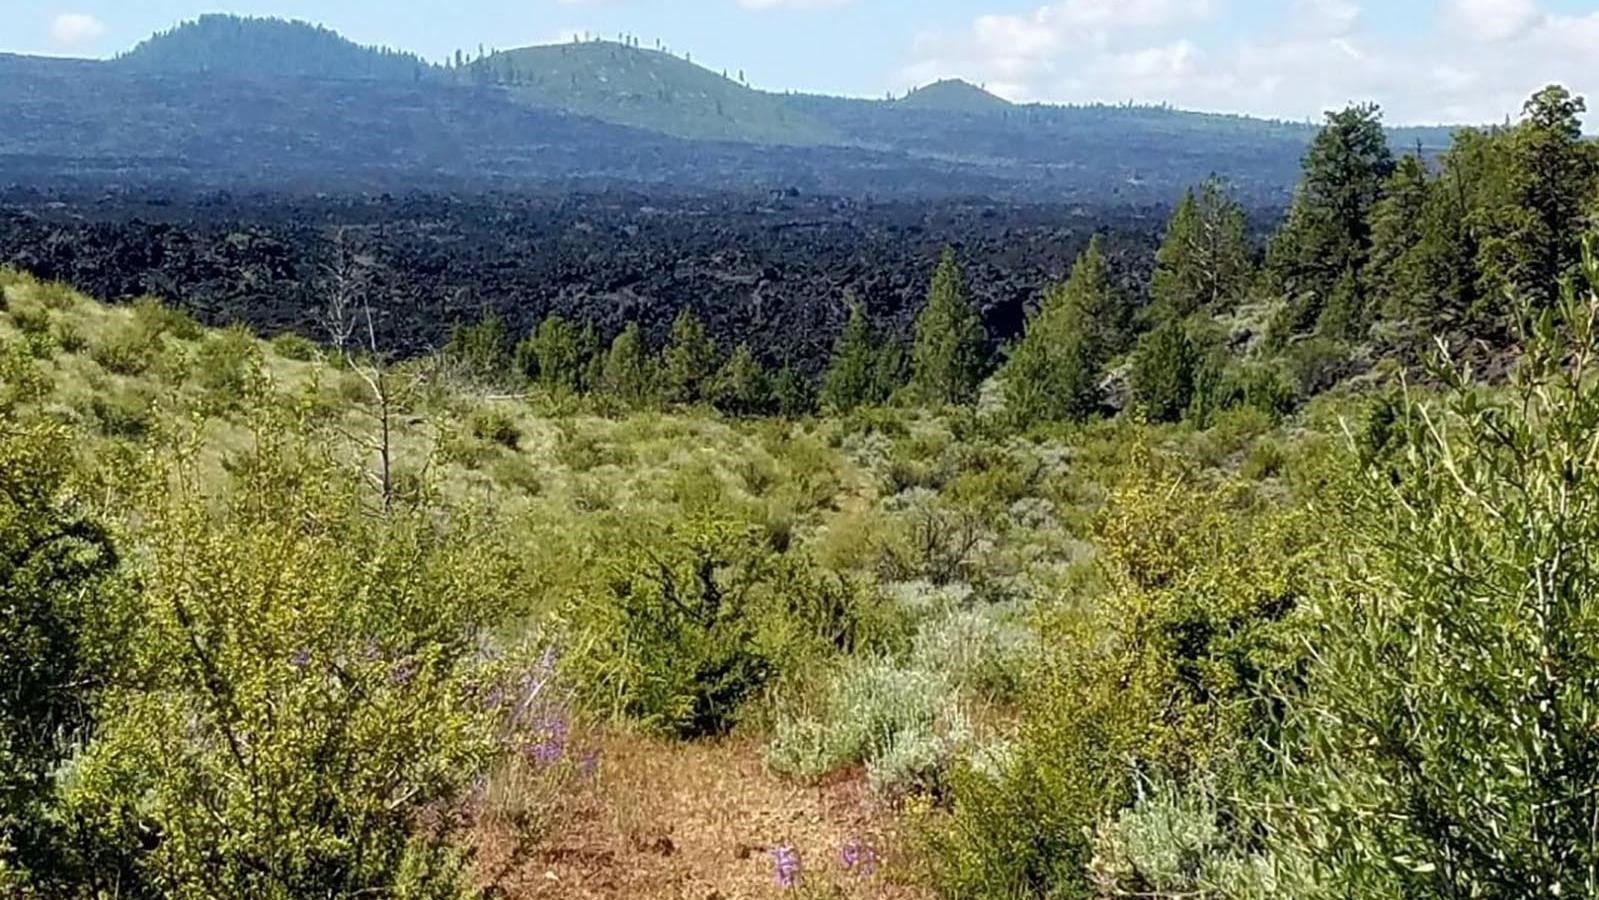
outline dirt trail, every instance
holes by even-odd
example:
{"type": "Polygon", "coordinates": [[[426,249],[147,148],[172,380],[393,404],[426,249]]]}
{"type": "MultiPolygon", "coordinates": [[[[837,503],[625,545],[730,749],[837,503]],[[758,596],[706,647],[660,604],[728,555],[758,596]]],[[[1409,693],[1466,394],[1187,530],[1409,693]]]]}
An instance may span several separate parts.
{"type": "Polygon", "coordinates": [[[734,900],[794,896],[778,884],[771,849],[790,846],[798,853],[806,896],[922,900],[925,894],[903,885],[903,869],[889,848],[895,845],[892,816],[871,801],[859,773],[810,787],[781,779],[764,769],[759,745],[741,740],[691,744],[618,736],[602,740],[595,783],[572,808],[565,822],[523,861],[484,860],[489,866],[509,872],[496,880],[496,895],[517,900],[556,898],[563,900],[734,900]],[[841,858],[852,843],[868,849],[859,858],[879,857],[869,874],[846,870],[841,858]]]}

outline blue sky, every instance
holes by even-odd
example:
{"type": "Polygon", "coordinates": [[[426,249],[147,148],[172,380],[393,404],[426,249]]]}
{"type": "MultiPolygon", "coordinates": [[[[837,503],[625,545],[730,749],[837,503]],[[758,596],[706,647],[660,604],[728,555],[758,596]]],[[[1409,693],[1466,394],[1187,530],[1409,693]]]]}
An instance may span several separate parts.
{"type": "Polygon", "coordinates": [[[0,35],[0,51],[110,56],[154,31],[210,10],[300,18],[324,23],[359,41],[403,47],[439,60],[456,48],[507,47],[555,40],[574,33],[635,34],[652,46],[656,39],[712,68],[743,69],[756,86],[876,97],[939,77],[966,77],[1016,100],[1171,102],[1177,106],[1305,119],[1354,99],[1382,102],[1393,122],[1495,121],[1513,113],[1532,90],[1552,80],[1599,95],[1599,0],[517,0],[211,0],[5,0],[7,28],[0,35]]]}

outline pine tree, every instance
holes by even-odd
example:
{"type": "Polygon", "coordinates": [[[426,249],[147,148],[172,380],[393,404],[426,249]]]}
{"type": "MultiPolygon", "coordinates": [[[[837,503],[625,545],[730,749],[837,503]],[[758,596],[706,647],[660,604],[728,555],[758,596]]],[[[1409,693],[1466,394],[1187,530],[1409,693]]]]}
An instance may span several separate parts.
{"type": "Polygon", "coordinates": [[[497,313],[490,309],[477,322],[467,325],[458,324],[452,327],[444,353],[445,357],[460,368],[470,378],[482,381],[492,381],[504,378],[511,366],[510,339],[503,321],[497,313]]]}
{"type": "Polygon", "coordinates": [[[712,390],[714,406],[723,412],[735,416],[756,416],[769,412],[771,403],[771,389],[766,372],[747,344],[741,342],[716,376],[712,390]]]}
{"type": "Polygon", "coordinates": [[[983,353],[986,339],[980,317],[967,296],[962,273],[953,249],[946,248],[934,273],[926,303],[916,323],[913,350],[913,385],[923,401],[938,404],[964,404],[974,399],[982,377],[983,353]]]}
{"type": "Polygon", "coordinates": [[[637,408],[647,406],[654,398],[656,366],[649,354],[637,323],[629,322],[621,333],[615,338],[605,359],[602,378],[605,392],[626,405],[637,408]]]}
{"type": "Polygon", "coordinates": [[[1354,276],[1355,295],[1343,304],[1360,310],[1353,318],[1363,317],[1366,289],[1366,269],[1371,241],[1371,215],[1395,166],[1378,106],[1362,105],[1329,114],[1327,124],[1314,140],[1304,160],[1303,179],[1287,220],[1268,246],[1267,271],[1272,285],[1289,299],[1291,315],[1283,323],[1294,331],[1304,330],[1319,320],[1322,309],[1351,272],[1354,276]]]}
{"type": "Polygon", "coordinates": [[[576,392],[584,386],[584,368],[587,362],[578,332],[569,321],[557,314],[550,316],[541,322],[532,338],[534,355],[537,360],[537,370],[540,383],[549,389],[576,392]]]}
{"type": "Polygon", "coordinates": [[[1399,163],[1372,215],[1371,283],[1374,300],[1387,319],[1409,318],[1429,308],[1430,278],[1426,268],[1424,241],[1428,222],[1427,209],[1433,188],[1425,162],[1416,154],[1407,154],[1399,163]]]}
{"type": "Polygon", "coordinates": [[[712,377],[716,374],[718,353],[715,343],[708,334],[704,324],[692,310],[685,307],[674,320],[670,342],[663,354],[663,375],[668,403],[692,404],[706,400],[712,377]]]}
{"type": "Polygon", "coordinates": [[[772,380],[772,399],[777,413],[783,417],[792,419],[808,415],[814,411],[816,403],[812,383],[792,365],[785,365],[772,380]]]}
{"type": "Polygon", "coordinates": [[[1191,189],[1186,192],[1173,215],[1156,258],[1156,266],[1151,283],[1151,295],[1156,319],[1184,318],[1202,309],[1214,312],[1224,311],[1240,300],[1252,279],[1253,271],[1244,210],[1216,179],[1207,180],[1197,193],[1191,189]]]}
{"type": "Polygon", "coordinates": [[[878,367],[877,352],[873,345],[870,326],[863,305],[853,301],[847,322],[833,349],[829,365],[823,379],[820,400],[824,408],[837,413],[846,412],[874,401],[878,367]]]}
{"type": "Polygon", "coordinates": [[[1001,372],[1009,412],[1022,422],[1084,421],[1098,409],[1100,370],[1114,346],[1115,289],[1097,236],[1076,262],[1068,282],[1048,292],[1037,312],[1028,319],[1024,333],[1001,372]]]}
{"type": "Polygon", "coordinates": [[[1508,242],[1506,260],[1511,283],[1522,296],[1543,308],[1551,307],[1559,295],[1561,281],[1573,272],[1580,259],[1584,220],[1584,205],[1599,182],[1599,150],[1583,139],[1581,116],[1586,110],[1585,100],[1562,87],[1552,85],[1538,92],[1525,104],[1523,121],[1510,136],[1511,188],[1518,211],[1508,242]]]}

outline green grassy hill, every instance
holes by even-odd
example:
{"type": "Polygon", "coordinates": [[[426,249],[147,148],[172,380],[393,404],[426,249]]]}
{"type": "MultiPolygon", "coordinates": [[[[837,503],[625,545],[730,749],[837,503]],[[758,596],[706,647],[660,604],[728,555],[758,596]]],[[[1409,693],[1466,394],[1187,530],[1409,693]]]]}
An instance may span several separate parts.
{"type": "Polygon", "coordinates": [[[958,79],[946,79],[918,88],[896,102],[897,106],[905,108],[967,113],[986,113],[1004,110],[1014,106],[1010,102],[968,82],[958,79]]]}
{"type": "Polygon", "coordinates": [[[823,122],[789,106],[781,96],[757,91],[671,54],[607,41],[520,48],[493,54],[468,66],[468,78],[501,86],[529,105],[557,108],[611,122],[692,139],[729,140],[771,144],[808,145],[841,143],[841,134],[823,122]]]}

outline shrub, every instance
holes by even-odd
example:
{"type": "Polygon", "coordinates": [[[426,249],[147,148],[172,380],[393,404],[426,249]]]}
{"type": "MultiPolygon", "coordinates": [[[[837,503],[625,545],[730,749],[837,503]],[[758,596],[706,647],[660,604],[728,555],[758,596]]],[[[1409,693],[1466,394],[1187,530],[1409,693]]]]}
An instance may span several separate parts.
{"type": "Polygon", "coordinates": [[[177,340],[186,342],[198,340],[204,335],[204,330],[197,320],[184,311],[167,305],[156,297],[146,296],[135,299],[131,306],[136,327],[151,337],[170,336],[177,340]]]}
{"type": "Polygon", "coordinates": [[[112,328],[90,351],[91,358],[108,372],[129,376],[138,376],[149,370],[161,348],[159,335],[144,328],[135,322],[112,328]]]}
{"type": "Polygon", "coordinates": [[[502,446],[511,450],[517,449],[521,436],[520,430],[511,416],[503,410],[490,407],[484,407],[474,411],[469,418],[469,430],[478,440],[502,446]]]}
{"type": "Polygon", "coordinates": [[[854,764],[865,763],[873,790],[892,795],[937,791],[956,750],[968,740],[969,727],[955,704],[953,685],[942,673],[902,667],[881,658],[847,661],[829,680],[821,708],[816,716],[788,715],[781,716],[767,758],[778,771],[814,779],[854,764]]]}
{"type": "Polygon", "coordinates": [[[35,287],[33,294],[47,309],[62,311],[70,309],[77,302],[77,293],[64,283],[57,281],[39,282],[35,287]]]}
{"type": "Polygon", "coordinates": [[[75,745],[93,735],[98,697],[115,676],[126,642],[123,638],[133,610],[113,578],[120,560],[109,531],[87,513],[67,482],[72,449],[68,432],[59,426],[30,423],[9,425],[0,449],[0,607],[7,611],[0,618],[0,697],[0,892],[26,898],[26,883],[45,889],[88,883],[88,873],[76,871],[75,844],[65,826],[54,774],[75,745]]]}
{"type": "Polygon", "coordinates": [[[1382,427],[1384,439],[1367,443],[1360,477],[1351,491],[1326,492],[1335,537],[1355,549],[1317,611],[1320,641],[1307,692],[1287,695],[1295,737],[1282,748],[1294,774],[1279,792],[1293,800],[1265,818],[1275,837],[1272,856],[1314,857],[1331,891],[1342,896],[1546,896],[1593,893],[1599,859],[1599,727],[1594,698],[1599,690],[1599,647],[1590,637],[1599,626],[1599,574],[1591,563],[1599,532],[1599,483],[1592,449],[1599,444],[1599,400],[1590,375],[1599,347],[1599,261],[1588,257],[1584,296],[1568,285],[1560,311],[1542,314],[1527,331],[1526,352],[1504,392],[1486,391],[1448,364],[1433,373],[1450,391],[1440,404],[1409,396],[1382,427]]]}
{"type": "Polygon", "coordinates": [[[35,402],[48,395],[53,388],[53,382],[47,373],[42,370],[25,345],[0,339],[0,413],[10,414],[20,405],[35,402]]]}
{"type": "Polygon", "coordinates": [[[18,306],[10,309],[10,316],[13,324],[24,336],[41,335],[48,335],[51,327],[52,318],[48,309],[41,308],[37,309],[18,306]]]}
{"type": "Polygon", "coordinates": [[[273,337],[270,343],[273,350],[277,355],[285,359],[302,362],[309,362],[317,358],[319,349],[316,343],[294,332],[285,332],[273,337]]]}
{"type": "Polygon", "coordinates": [[[480,693],[485,627],[506,598],[511,556],[469,516],[457,515],[449,525],[398,510],[383,519],[369,515],[356,483],[332,470],[313,446],[283,440],[268,422],[254,429],[263,443],[238,461],[233,487],[221,508],[187,488],[198,483],[181,453],[173,470],[157,469],[137,501],[149,549],[136,573],[148,619],[137,636],[137,678],[107,694],[100,732],[75,762],[67,787],[70,815],[109,853],[134,860],[141,880],[159,896],[458,896],[464,864],[456,810],[474,779],[485,772],[503,722],[498,706],[480,693]]]}
{"type": "Polygon", "coordinates": [[[1185,486],[1177,473],[1136,452],[1142,460],[1112,493],[1094,528],[1104,595],[1086,607],[1069,606],[1048,621],[1038,679],[1025,694],[1022,726],[1009,759],[994,773],[967,765],[953,776],[954,813],[926,834],[936,883],[949,895],[981,899],[1026,896],[1088,896],[1093,828],[1135,801],[1138,777],[1158,774],[1180,785],[1243,766],[1255,742],[1274,733],[1267,688],[1298,665],[1294,612],[1304,579],[1306,535],[1299,519],[1252,511],[1236,489],[1201,491],[1185,486]]]}
{"type": "Polygon", "coordinates": [[[635,720],[647,727],[684,738],[720,734],[730,729],[743,702],[756,695],[774,674],[771,661],[758,645],[755,586],[762,580],[768,560],[753,529],[715,521],[672,527],[656,546],[639,545],[610,564],[606,586],[580,599],[573,615],[581,630],[580,653],[574,654],[575,682],[584,686],[589,702],[603,711],[635,720]]]}
{"type": "Polygon", "coordinates": [[[120,391],[97,392],[90,399],[90,412],[102,434],[111,437],[137,439],[147,436],[155,426],[155,398],[143,389],[128,388],[120,391]]]}
{"type": "Polygon", "coordinates": [[[88,340],[77,325],[69,321],[58,322],[54,331],[54,342],[66,353],[75,354],[82,352],[88,345],[88,340]]]}
{"type": "Polygon", "coordinates": [[[207,391],[224,399],[230,404],[243,397],[247,389],[247,382],[261,366],[260,350],[252,333],[242,326],[232,326],[206,340],[198,351],[194,373],[200,385],[207,391]]]}

